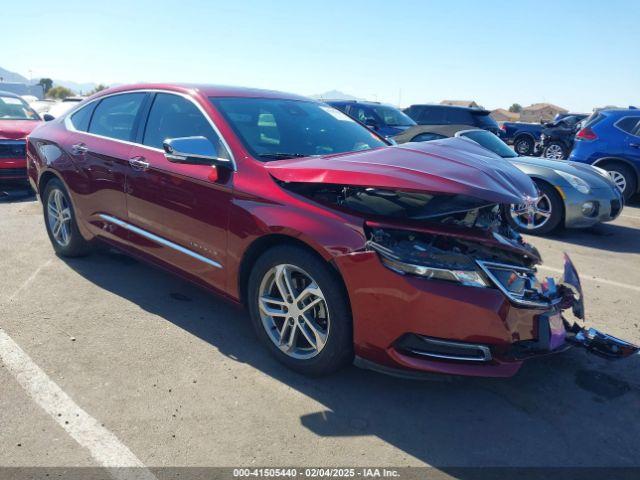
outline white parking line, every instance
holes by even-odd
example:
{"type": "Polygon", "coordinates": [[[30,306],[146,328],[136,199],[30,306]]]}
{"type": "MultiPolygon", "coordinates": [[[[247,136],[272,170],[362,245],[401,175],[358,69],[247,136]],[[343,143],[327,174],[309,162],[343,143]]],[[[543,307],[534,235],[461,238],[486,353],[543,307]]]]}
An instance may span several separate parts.
{"type": "Polygon", "coordinates": [[[10,296],[9,296],[8,300],[11,301],[33,281],[42,270],[52,263],[52,259],[50,259],[36,269],[18,289],[10,296]]]}
{"type": "MultiPolygon", "coordinates": [[[[622,288],[628,289],[633,291],[640,292],[640,288],[639,286],[627,284],[606,279],[598,277],[591,277],[582,275],[580,277],[581,281],[587,280],[588,281],[592,281],[617,287],[622,288]]],[[[563,274],[564,270],[542,265],[537,268],[553,272],[563,274]]]]}
{"type": "Polygon", "coordinates": [[[620,214],[620,217],[629,218],[633,219],[640,220],[640,216],[637,216],[625,214],[620,214]]]}
{"type": "Polygon", "coordinates": [[[77,443],[88,450],[93,458],[102,466],[108,469],[109,475],[118,480],[158,480],[131,451],[113,434],[101,425],[99,421],[92,417],[80,407],[53,381],[33,361],[9,336],[4,330],[0,328],[0,359],[31,398],[55,420],[77,443]]]}

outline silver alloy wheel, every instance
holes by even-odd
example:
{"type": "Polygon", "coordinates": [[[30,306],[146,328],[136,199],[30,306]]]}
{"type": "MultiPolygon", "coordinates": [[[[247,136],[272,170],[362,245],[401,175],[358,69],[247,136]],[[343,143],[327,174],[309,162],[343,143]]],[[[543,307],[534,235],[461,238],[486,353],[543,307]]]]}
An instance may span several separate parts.
{"type": "Polygon", "coordinates": [[[47,205],[47,219],[51,233],[54,239],[60,246],[65,247],[70,244],[71,236],[71,212],[70,207],[62,191],[56,188],[52,190],[48,198],[47,205]]]}
{"type": "Polygon", "coordinates": [[[608,172],[610,177],[620,192],[624,193],[625,190],[627,185],[626,178],[623,174],[617,171],[613,170],[609,170],[608,172]]]}
{"type": "Polygon", "coordinates": [[[517,226],[525,230],[536,230],[544,226],[550,219],[552,212],[552,204],[550,199],[546,194],[542,194],[535,204],[512,204],[510,207],[510,211],[511,217],[517,226]]]}
{"type": "Polygon", "coordinates": [[[529,145],[529,141],[527,140],[522,139],[517,142],[516,141],[515,150],[516,152],[522,155],[529,153],[530,148],[529,145]]]}
{"type": "Polygon", "coordinates": [[[551,144],[545,151],[545,158],[554,159],[558,160],[559,159],[563,159],[564,155],[564,154],[563,150],[561,146],[556,144],[551,144]]]}
{"type": "Polygon", "coordinates": [[[309,359],[319,354],[327,343],[330,327],[330,320],[328,308],[324,295],[314,279],[302,269],[294,265],[280,264],[270,269],[263,278],[258,291],[259,311],[263,326],[272,342],[287,355],[296,359],[309,359]]]}

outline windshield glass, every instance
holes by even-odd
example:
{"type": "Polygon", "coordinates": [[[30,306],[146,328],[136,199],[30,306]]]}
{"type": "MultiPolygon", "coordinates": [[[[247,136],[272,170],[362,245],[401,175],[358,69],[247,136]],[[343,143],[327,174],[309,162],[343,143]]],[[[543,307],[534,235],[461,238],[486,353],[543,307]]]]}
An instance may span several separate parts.
{"type": "Polygon", "coordinates": [[[488,131],[482,130],[474,130],[459,134],[472,140],[503,158],[513,158],[518,156],[515,152],[494,134],[488,131]]]}
{"type": "Polygon", "coordinates": [[[371,149],[387,145],[383,140],[335,108],[310,101],[256,98],[211,98],[210,100],[221,112],[245,146],[255,157],[262,160],[279,159],[330,154],[371,149]]]}
{"type": "Polygon", "coordinates": [[[25,102],[18,98],[6,96],[0,96],[0,120],[40,120],[36,112],[28,106],[25,102]]]}
{"type": "Polygon", "coordinates": [[[383,121],[385,125],[393,127],[396,126],[413,126],[417,124],[414,121],[400,110],[393,107],[381,105],[379,106],[373,106],[372,108],[375,112],[383,121]]]}

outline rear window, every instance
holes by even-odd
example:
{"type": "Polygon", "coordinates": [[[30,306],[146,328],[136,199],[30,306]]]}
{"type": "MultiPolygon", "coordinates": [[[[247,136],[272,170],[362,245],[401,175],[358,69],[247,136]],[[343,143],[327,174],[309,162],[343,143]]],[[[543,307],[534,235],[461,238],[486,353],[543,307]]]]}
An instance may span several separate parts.
{"type": "Polygon", "coordinates": [[[616,122],[615,126],[621,130],[627,133],[632,133],[635,129],[638,124],[640,117],[624,117],[616,122]]]}
{"type": "Polygon", "coordinates": [[[490,115],[486,114],[476,114],[472,116],[475,118],[475,125],[484,128],[491,127],[495,129],[499,128],[497,123],[490,115]]]}

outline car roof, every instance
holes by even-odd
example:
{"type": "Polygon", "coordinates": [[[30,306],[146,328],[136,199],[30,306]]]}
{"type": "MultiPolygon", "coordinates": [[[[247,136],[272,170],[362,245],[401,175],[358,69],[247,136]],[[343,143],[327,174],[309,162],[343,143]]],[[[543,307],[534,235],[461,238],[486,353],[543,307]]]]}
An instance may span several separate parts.
{"type": "Polygon", "coordinates": [[[413,107],[423,108],[425,107],[432,108],[436,107],[454,110],[458,110],[469,111],[472,113],[476,113],[484,115],[491,112],[483,108],[473,107],[469,107],[453,105],[429,104],[414,104],[406,109],[415,108],[413,107]]]}
{"type": "Polygon", "coordinates": [[[140,84],[124,85],[103,90],[96,94],[94,98],[120,92],[142,90],[159,90],[174,91],[178,93],[197,94],[201,94],[208,97],[232,97],[265,98],[295,100],[314,101],[314,100],[303,96],[271,90],[219,85],[205,84],[173,83],[138,83],[140,84]]]}
{"type": "Polygon", "coordinates": [[[4,91],[0,90],[0,96],[3,96],[17,98],[22,99],[20,96],[11,92],[4,91]]]}
{"type": "Polygon", "coordinates": [[[604,109],[599,111],[598,113],[603,113],[607,115],[614,116],[640,116],[640,109],[634,108],[622,108],[618,109],[604,109]]]}
{"type": "Polygon", "coordinates": [[[336,100],[326,99],[324,103],[335,104],[356,104],[376,106],[382,105],[385,106],[393,106],[393,105],[375,101],[363,100],[336,100]]]}

